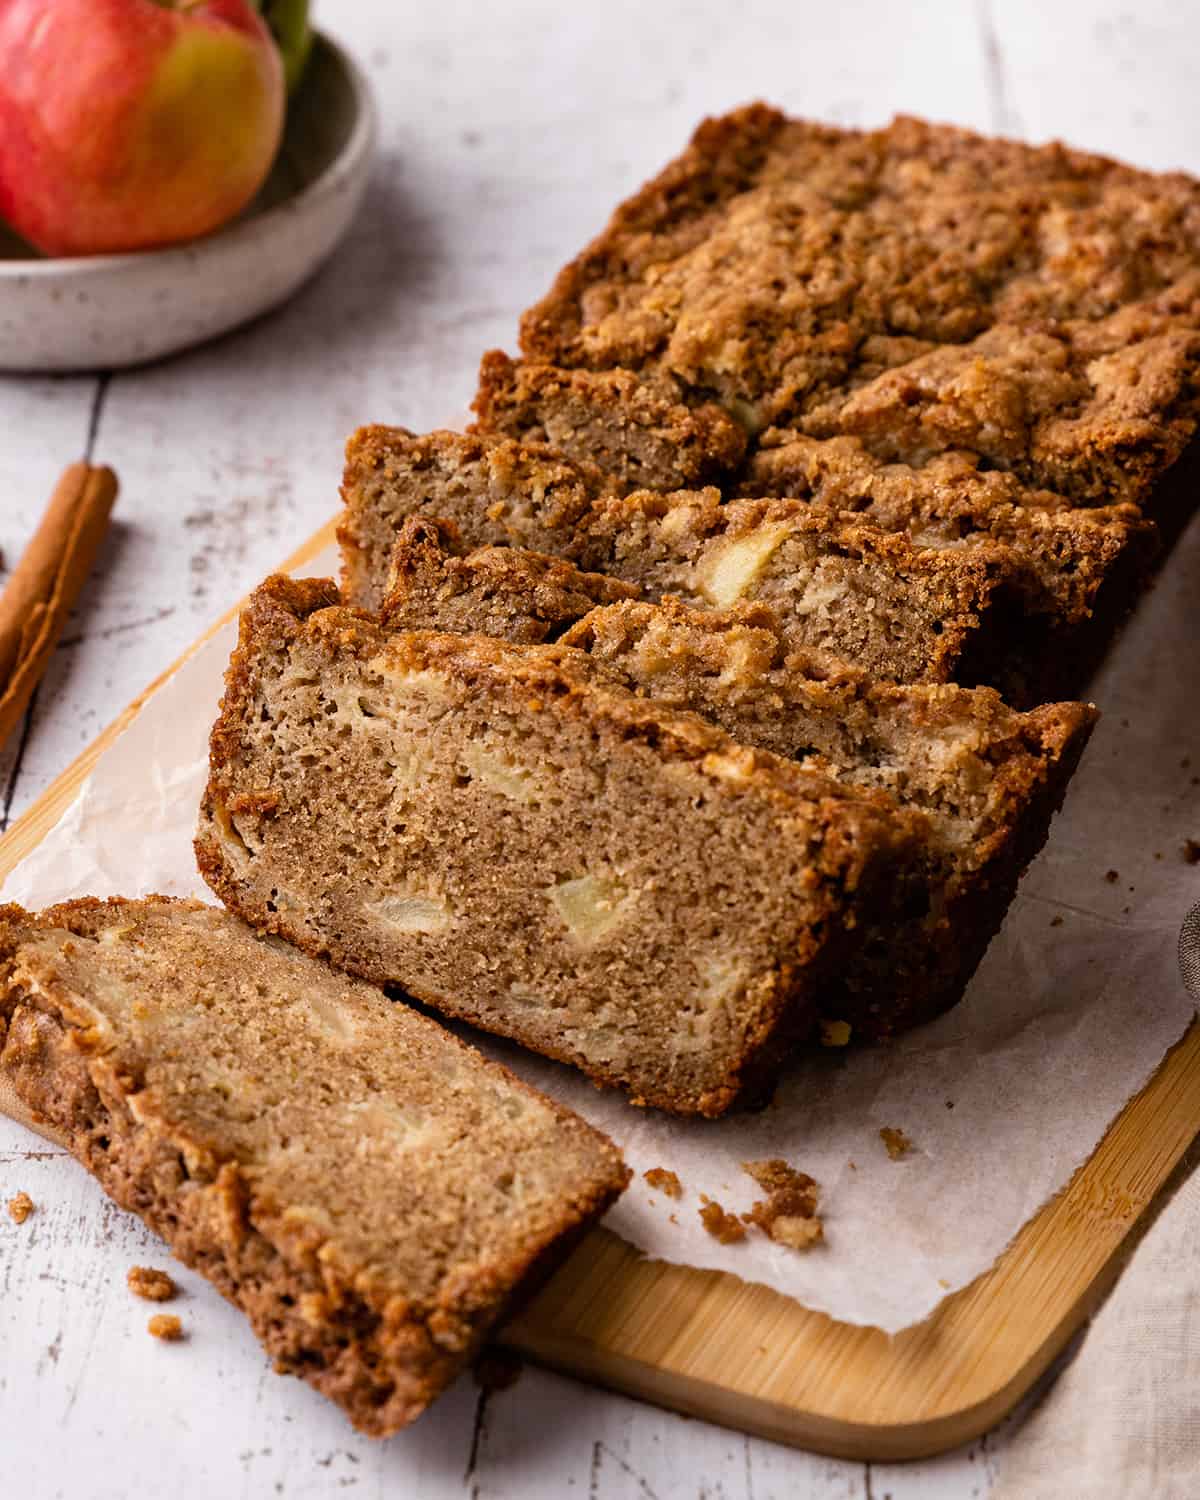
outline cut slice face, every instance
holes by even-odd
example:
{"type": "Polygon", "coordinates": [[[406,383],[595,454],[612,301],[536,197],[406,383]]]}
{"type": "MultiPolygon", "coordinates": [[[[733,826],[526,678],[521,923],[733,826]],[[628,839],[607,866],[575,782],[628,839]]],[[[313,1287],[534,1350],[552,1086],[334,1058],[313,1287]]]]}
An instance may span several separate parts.
{"type": "Polygon", "coordinates": [[[0,1073],[34,1117],[58,1134],[121,1206],[134,1210],[245,1314],[281,1372],[296,1373],[340,1405],[362,1432],[385,1436],[415,1418],[467,1362],[526,1277],[548,1266],[623,1188],[629,1174],[606,1138],[410,1008],[212,907],[154,897],[139,901],[78,901],[33,917],[15,907],[0,908],[0,1073]]]}

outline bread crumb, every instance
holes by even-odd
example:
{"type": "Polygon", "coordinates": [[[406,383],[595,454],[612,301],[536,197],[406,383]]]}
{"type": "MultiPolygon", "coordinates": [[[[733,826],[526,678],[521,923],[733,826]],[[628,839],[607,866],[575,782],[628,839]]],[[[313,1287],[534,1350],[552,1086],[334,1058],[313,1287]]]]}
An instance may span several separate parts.
{"type": "Polygon", "coordinates": [[[829,1020],[821,1019],[819,1023],[820,1033],[820,1042],[822,1046],[832,1048],[845,1047],[850,1041],[852,1030],[851,1024],[843,1020],[829,1020]]]}
{"type": "Polygon", "coordinates": [[[485,1392],[503,1391],[512,1387],[523,1373],[524,1363],[515,1356],[495,1348],[489,1348],[484,1350],[474,1362],[472,1372],[476,1384],[485,1392]]]}
{"type": "Polygon", "coordinates": [[[170,1276],[161,1270],[134,1265],[127,1273],[127,1283],[129,1290],[139,1297],[156,1302],[164,1302],[170,1300],[177,1294],[178,1288],[170,1276]]]}
{"type": "Polygon", "coordinates": [[[809,1218],[789,1215],[781,1215],[771,1221],[767,1231],[771,1240],[794,1250],[806,1250],[823,1239],[823,1222],[818,1216],[809,1218]]]}
{"type": "Polygon", "coordinates": [[[35,1210],[35,1203],[25,1191],[19,1191],[7,1204],[9,1215],[16,1224],[23,1224],[35,1210]]]}
{"type": "Polygon", "coordinates": [[[901,1159],[913,1148],[913,1142],[902,1129],[891,1127],[882,1127],[879,1131],[879,1136],[884,1143],[889,1157],[893,1161],[901,1159]]]}
{"type": "Polygon", "coordinates": [[[1119,879],[1119,872],[1115,869],[1109,869],[1103,878],[1110,884],[1115,884],[1119,879]]]}
{"type": "Polygon", "coordinates": [[[706,1231],[714,1238],[723,1244],[735,1243],[744,1239],[746,1231],[744,1226],[735,1215],[728,1214],[719,1203],[706,1199],[699,1211],[699,1216],[706,1231]]]}
{"type": "Polygon", "coordinates": [[[1050,927],[1058,927],[1063,925],[1064,919],[1061,915],[1056,915],[1050,922],[1050,927]]]}
{"type": "Polygon", "coordinates": [[[150,1318],[147,1325],[148,1331],[154,1338],[169,1342],[180,1341],[183,1337],[183,1330],[180,1318],[176,1315],[159,1313],[150,1318]]]}
{"type": "Polygon", "coordinates": [[[1183,860],[1190,865],[1200,864],[1200,841],[1189,838],[1184,840],[1181,849],[1183,860]]]}
{"type": "Polygon", "coordinates": [[[783,1159],[776,1159],[742,1162],[742,1169],[769,1193],[767,1200],[754,1203],[749,1213],[742,1215],[743,1222],[755,1225],[775,1242],[797,1250],[808,1249],[823,1238],[823,1222],[817,1214],[819,1187],[812,1177],[793,1168],[783,1159]]]}
{"type": "Polygon", "coordinates": [[[682,1185],[676,1173],[663,1167],[654,1167],[643,1173],[644,1179],[651,1188],[662,1192],[673,1199],[681,1198],[682,1191],[682,1185]]]}

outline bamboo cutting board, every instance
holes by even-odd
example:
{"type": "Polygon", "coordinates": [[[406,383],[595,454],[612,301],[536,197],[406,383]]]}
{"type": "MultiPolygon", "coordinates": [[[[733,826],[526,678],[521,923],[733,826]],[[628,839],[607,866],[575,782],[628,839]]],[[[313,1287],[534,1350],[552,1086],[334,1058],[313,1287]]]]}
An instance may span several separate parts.
{"type": "MultiPolygon", "coordinates": [[[[857,1460],[904,1459],[934,1454],[978,1436],[1006,1414],[1060,1351],[1112,1283],[1122,1243],[1200,1129],[1200,1023],[1195,1023],[1125,1110],[1063,1193],[1029,1221],[992,1270],[942,1304],[928,1321],[895,1336],[836,1322],[768,1289],[725,1274],[642,1260],[634,1249],[604,1230],[594,1231],[547,1286],[499,1335],[501,1342],[523,1355],[653,1402],[767,1438],[857,1460]]],[[[232,610],[123,712],[0,840],[0,880],[52,829],[97,759],[145,703],[228,618],[232,610]]],[[[285,570],[300,568],[333,540],[332,521],[286,562],[285,570]]]]}

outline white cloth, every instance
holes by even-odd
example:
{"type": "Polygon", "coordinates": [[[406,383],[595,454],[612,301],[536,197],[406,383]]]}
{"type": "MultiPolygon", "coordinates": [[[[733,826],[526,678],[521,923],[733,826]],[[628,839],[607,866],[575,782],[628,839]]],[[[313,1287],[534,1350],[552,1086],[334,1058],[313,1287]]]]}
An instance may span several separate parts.
{"type": "Polygon", "coordinates": [[[1012,1439],[990,1500],[1200,1500],[1200,1174],[1198,1170],[1183,1184],[1141,1244],[1087,1334],[1076,1357],[1012,1439]]]}

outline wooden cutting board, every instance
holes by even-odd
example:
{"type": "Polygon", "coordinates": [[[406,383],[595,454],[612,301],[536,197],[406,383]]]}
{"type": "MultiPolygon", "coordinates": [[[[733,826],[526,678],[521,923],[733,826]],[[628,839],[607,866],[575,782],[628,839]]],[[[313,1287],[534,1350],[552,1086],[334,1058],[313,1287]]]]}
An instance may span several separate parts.
{"type": "MultiPolygon", "coordinates": [[[[835,1322],[768,1288],[744,1283],[731,1275],[642,1260],[634,1249],[603,1229],[594,1231],[534,1300],[499,1333],[499,1341],[520,1354],[652,1402],[778,1441],[857,1460],[891,1460],[931,1455],[979,1436],[1011,1409],[1095,1307],[1119,1269],[1121,1245],[1200,1129],[1200,1023],[1195,1023],[1061,1194],[1029,1221],[992,1269],[944,1302],[927,1322],[896,1335],[835,1322]]],[[[0,880],[53,828],[96,760],[145,703],[228,618],[232,610],[124,711],[0,840],[0,880]]],[[[289,558],[284,570],[299,569],[334,539],[332,521],[289,558]]],[[[0,1097],[0,1108],[16,1114],[11,1098],[0,1097]]]]}

